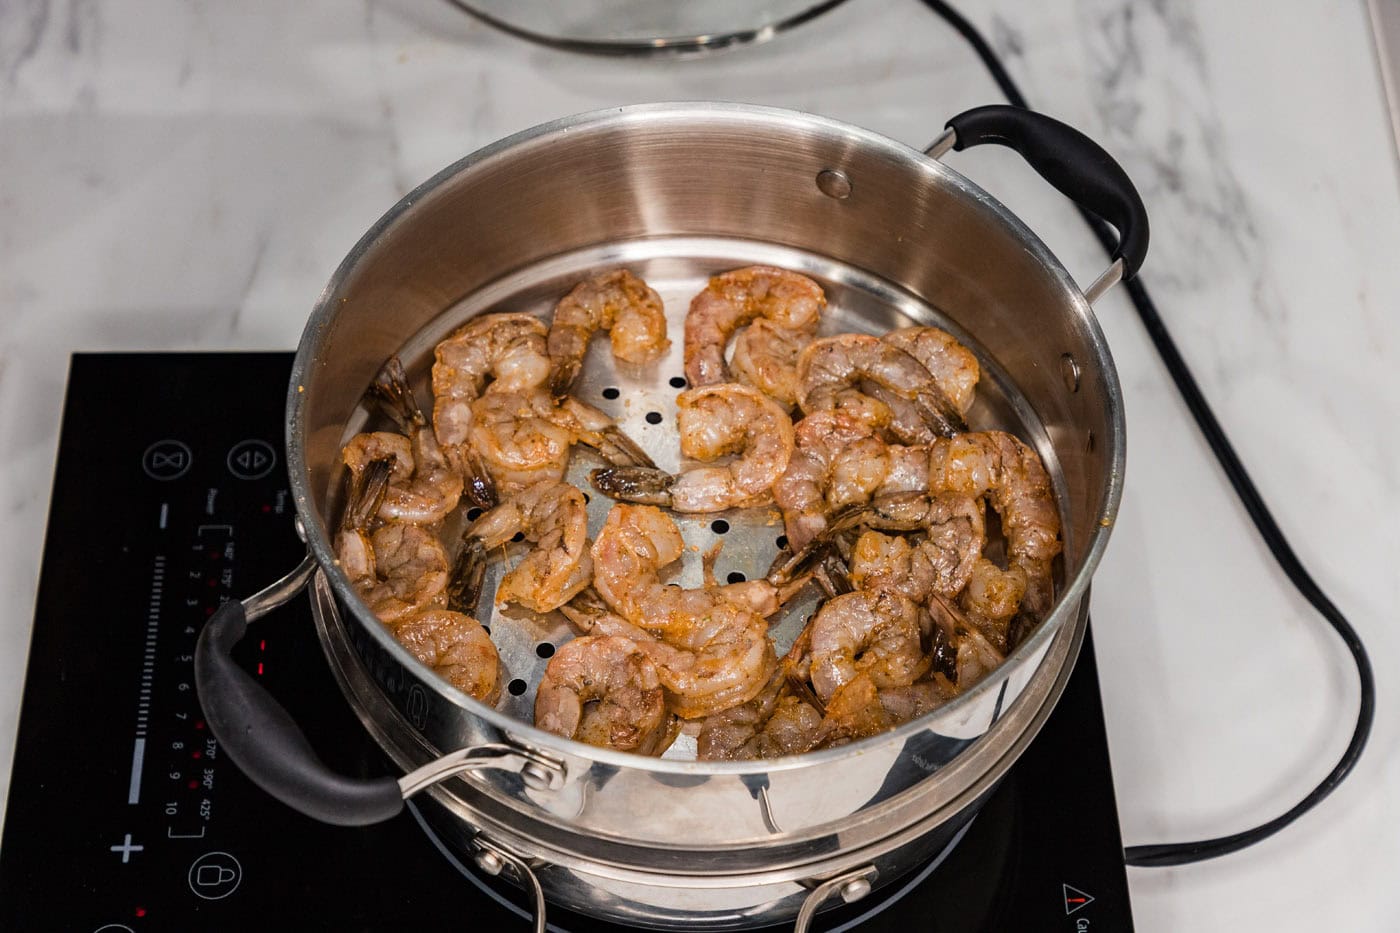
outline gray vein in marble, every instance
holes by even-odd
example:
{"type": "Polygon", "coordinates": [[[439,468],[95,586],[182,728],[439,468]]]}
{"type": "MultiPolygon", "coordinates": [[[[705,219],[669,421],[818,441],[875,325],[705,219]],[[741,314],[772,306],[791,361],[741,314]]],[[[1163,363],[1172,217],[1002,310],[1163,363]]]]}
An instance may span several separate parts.
{"type": "Polygon", "coordinates": [[[0,5],[0,65],[4,66],[7,84],[13,86],[21,68],[38,51],[49,19],[49,0],[8,0],[0,5]]]}
{"type": "Polygon", "coordinates": [[[243,311],[246,307],[251,293],[256,281],[272,238],[269,230],[265,229],[259,232],[251,261],[232,315],[229,320],[228,331],[236,334],[239,330],[243,311]]]}
{"type": "MultiPolygon", "coordinates": [[[[1172,247],[1184,251],[1171,262],[1149,266],[1151,276],[1177,287],[1190,288],[1217,276],[1247,270],[1251,278],[1251,305],[1264,320],[1278,324],[1287,318],[1286,302],[1274,284],[1255,218],[1243,186],[1227,157],[1223,124],[1214,101],[1201,33],[1190,4],[1134,0],[1085,0],[1079,9],[1089,53],[1091,101],[1104,125],[1109,146],[1135,164],[1138,183],[1149,203],[1155,190],[1170,196],[1163,199],[1181,214],[1175,227],[1159,224],[1155,229],[1172,238],[1172,247]],[[1149,73],[1144,48],[1160,49],[1159,35],[1165,37],[1177,67],[1167,88],[1185,113],[1181,126],[1159,128],[1143,125],[1143,83],[1149,73]],[[1201,235],[1180,225],[1212,228],[1216,235],[1201,235]],[[1231,256],[1222,256],[1217,247],[1222,240],[1230,246],[1231,256]]],[[[1274,334],[1282,328],[1269,328],[1265,333],[1274,334]]]]}
{"type": "Polygon", "coordinates": [[[96,0],[71,0],[65,38],[66,45],[70,52],[77,54],[89,43],[95,44],[101,32],[101,14],[96,0]]]}
{"type": "Polygon", "coordinates": [[[1024,56],[1025,48],[1025,43],[1021,32],[1008,21],[1000,16],[993,14],[990,21],[990,35],[989,42],[999,57],[1003,59],[1016,59],[1024,56]]]}

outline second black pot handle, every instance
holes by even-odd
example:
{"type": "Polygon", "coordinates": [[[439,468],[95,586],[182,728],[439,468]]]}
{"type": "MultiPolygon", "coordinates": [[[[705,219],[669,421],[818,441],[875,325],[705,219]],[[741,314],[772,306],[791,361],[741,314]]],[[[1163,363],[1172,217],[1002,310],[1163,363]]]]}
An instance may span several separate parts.
{"type": "Polygon", "coordinates": [[[1149,239],[1149,224],[1144,202],[1124,170],[1102,147],[1081,132],[1057,120],[1028,109],[1003,105],[988,105],[966,111],[947,121],[945,134],[930,147],[929,154],[937,157],[949,148],[959,151],[982,144],[1000,144],[1016,150],[1046,181],[1083,208],[1113,226],[1120,236],[1114,258],[1117,274],[1114,266],[1084,292],[1091,302],[1116,281],[1131,279],[1139,270],[1145,258],[1149,239]]]}
{"type": "Polygon", "coordinates": [[[336,774],[319,759],[306,737],[279,702],[235,661],[231,651],[246,633],[249,622],[287,602],[303,590],[316,570],[317,562],[310,553],[297,568],[277,582],[243,601],[231,600],[220,607],[206,622],[196,644],[194,667],[196,689],[209,729],[238,768],[264,791],[301,813],[326,823],[350,826],[367,825],[389,819],[403,808],[405,798],[448,777],[471,770],[498,769],[519,773],[528,785],[537,789],[556,789],[564,783],[563,765],[521,746],[493,743],[471,746],[447,754],[402,777],[354,778],[336,774]]]}

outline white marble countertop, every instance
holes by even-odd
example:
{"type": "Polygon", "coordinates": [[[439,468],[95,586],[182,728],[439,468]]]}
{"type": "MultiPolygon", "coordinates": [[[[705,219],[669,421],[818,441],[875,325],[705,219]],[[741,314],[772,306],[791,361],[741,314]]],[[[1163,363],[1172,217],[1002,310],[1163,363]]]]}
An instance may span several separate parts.
{"type": "MultiPolygon", "coordinates": [[[[68,359],[73,350],[293,348],[311,304],[341,256],[368,226],[413,185],[463,154],[513,131],[573,112],[649,99],[731,99],[813,110],[922,146],[959,110],[999,98],[964,42],[912,0],[857,0],[770,44],[697,60],[619,61],[553,53],[491,31],[436,0],[192,3],[175,0],[31,0],[0,4],[0,509],[8,531],[0,545],[0,768],[9,773],[68,359]]],[[[1366,639],[1381,685],[1374,738],[1354,777],[1323,806],[1272,840],[1226,859],[1185,868],[1128,872],[1140,931],[1393,931],[1400,913],[1400,729],[1391,697],[1400,654],[1395,615],[1400,593],[1400,179],[1363,4],[1109,0],[964,0],[963,11],[989,34],[1034,103],[1104,142],[1139,184],[1154,222],[1145,279],[1228,431],[1304,561],[1366,639]]],[[[1287,808],[1326,771],[1347,740],[1356,707],[1355,677],[1345,653],[1272,564],[1180,404],[1121,291],[1097,308],[1123,377],[1130,430],[1126,494],[1110,550],[1094,582],[1095,629],[1124,837],[1129,845],[1237,831],[1287,808]]],[[[1104,262],[1068,205],[1008,153],[976,150],[949,159],[1028,220],[1084,283],[1104,262]]]]}

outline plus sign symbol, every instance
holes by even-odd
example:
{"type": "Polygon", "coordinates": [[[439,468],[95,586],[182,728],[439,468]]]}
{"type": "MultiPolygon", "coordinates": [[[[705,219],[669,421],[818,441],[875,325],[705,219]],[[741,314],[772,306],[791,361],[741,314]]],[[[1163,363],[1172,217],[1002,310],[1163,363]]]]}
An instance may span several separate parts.
{"type": "Polygon", "coordinates": [[[129,864],[131,853],[143,851],[144,846],[133,844],[131,833],[127,833],[124,837],[123,842],[119,845],[110,846],[110,851],[120,854],[122,863],[129,864]]]}

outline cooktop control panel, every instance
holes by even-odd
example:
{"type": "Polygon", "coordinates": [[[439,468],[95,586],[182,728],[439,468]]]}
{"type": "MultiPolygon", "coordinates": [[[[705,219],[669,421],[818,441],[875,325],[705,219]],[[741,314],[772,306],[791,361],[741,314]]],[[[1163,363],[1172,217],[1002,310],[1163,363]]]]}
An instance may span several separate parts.
{"type": "MultiPolygon", "coordinates": [[[[70,407],[81,398],[82,417],[65,419],[0,864],[0,928],[90,930],[209,929],[213,919],[247,930],[315,867],[277,840],[285,833],[315,831],[314,825],[262,795],[225,759],[203,720],[193,681],[194,645],[203,622],[225,600],[245,596],[294,567],[304,550],[296,535],[283,455],[282,412],[288,369],[285,353],[182,357],[174,367],[169,356],[77,356],[70,375],[70,407]]],[[[346,719],[357,728],[323,665],[303,663],[319,654],[304,602],[298,601],[239,645],[240,663],[307,721],[346,719]]],[[[325,750],[345,770],[364,770],[367,762],[325,750]]]]}

